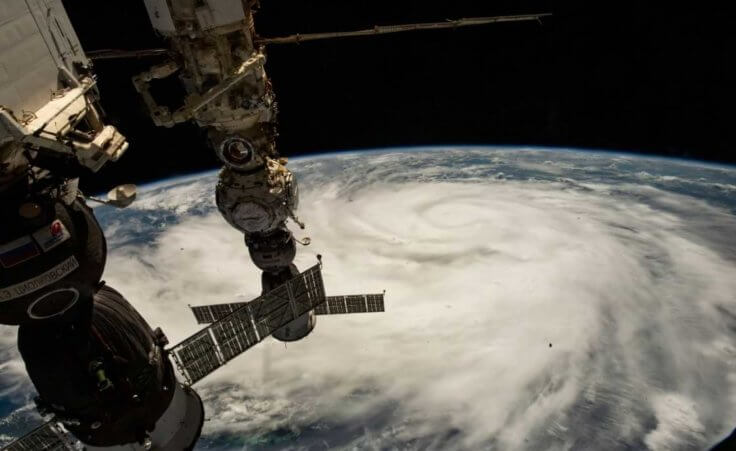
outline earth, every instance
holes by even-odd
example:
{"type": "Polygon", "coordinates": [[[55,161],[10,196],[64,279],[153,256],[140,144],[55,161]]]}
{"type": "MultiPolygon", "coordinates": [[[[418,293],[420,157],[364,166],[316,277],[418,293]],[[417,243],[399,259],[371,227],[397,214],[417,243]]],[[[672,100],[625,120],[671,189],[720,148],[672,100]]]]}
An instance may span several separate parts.
{"type": "MultiPolygon", "coordinates": [[[[327,294],[386,292],[386,313],[321,316],[311,336],[287,345],[269,338],[194,386],[203,397],[207,418],[198,450],[340,449],[561,449],[705,449],[729,433],[736,424],[736,168],[694,162],[620,154],[529,148],[437,148],[330,154],[290,161],[289,166],[299,179],[301,191],[300,215],[308,229],[291,226],[297,238],[310,237],[313,243],[299,249],[296,264],[304,271],[322,254],[327,294]]],[[[153,327],[162,326],[173,344],[198,330],[188,305],[226,302],[240,295],[254,297],[260,293],[260,274],[249,260],[242,235],[225,223],[214,206],[215,171],[144,186],[136,203],[124,211],[99,206],[95,211],[108,236],[110,252],[104,280],[127,296],[153,327]]],[[[33,391],[15,346],[15,327],[0,328],[0,438],[4,443],[40,422],[32,406],[33,391]]]]}

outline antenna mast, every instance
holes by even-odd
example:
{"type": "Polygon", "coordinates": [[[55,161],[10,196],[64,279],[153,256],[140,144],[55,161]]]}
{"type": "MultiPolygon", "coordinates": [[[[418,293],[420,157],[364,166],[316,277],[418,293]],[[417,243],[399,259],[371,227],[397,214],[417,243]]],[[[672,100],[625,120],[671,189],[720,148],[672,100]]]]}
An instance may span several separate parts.
{"type": "Polygon", "coordinates": [[[514,15],[484,17],[464,18],[439,22],[415,23],[409,24],[378,26],[368,29],[350,31],[301,34],[295,34],[281,37],[257,38],[255,42],[262,45],[299,43],[309,41],[329,39],[351,37],[370,36],[415,31],[434,30],[466,27],[483,25],[495,23],[529,21],[541,21],[541,17],[552,16],[551,12],[542,14],[514,15]]]}

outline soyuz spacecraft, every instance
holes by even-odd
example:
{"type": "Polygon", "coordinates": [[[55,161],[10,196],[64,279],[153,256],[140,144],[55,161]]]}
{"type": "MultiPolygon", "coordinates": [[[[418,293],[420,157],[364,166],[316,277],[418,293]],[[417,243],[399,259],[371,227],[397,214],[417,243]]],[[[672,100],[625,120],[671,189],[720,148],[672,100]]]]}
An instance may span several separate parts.
{"type": "Polygon", "coordinates": [[[262,295],[252,301],[191,307],[197,321],[208,326],[172,347],[161,329],[152,329],[130,303],[117,291],[101,281],[106,258],[106,241],[87,199],[125,208],[135,197],[135,187],[125,185],[112,190],[107,200],[83,197],[76,183],[82,171],[98,172],[106,163],[117,161],[129,147],[126,138],[103,118],[90,57],[84,53],[60,0],[2,0],[0,10],[0,324],[18,325],[18,347],[38,396],[35,402],[40,413],[51,420],[4,448],[10,450],[78,449],[78,440],[87,450],[191,450],[199,438],[204,418],[202,402],[191,386],[268,336],[284,341],[300,340],[313,330],[317,315],[377,312],[384,311],[384,294],[326,296],[319,264],[300,273],[293,263],[297,242],[285,224],[289,219],[304,227],[297,217],[298,195],[296,180],[275,147],[277,106],[273,90],[265,72],[265,45],[438,28],[452,28],[496,22],[539,20],[543,15],[509,16],[383,27],[347,32],[307,34],[265,39],[256,35],[253,16],[258,0],[144,0],[153,28],[166,39],[169,48],[127,52],[95,52],[98,58],[156,55],[165,59],[132,80],[155,124],[166,127],[191,120],[207,131],[208,142],[224,165],[216,188],[216,205],[227,222],[243,233],[251,259],[262,272],[262,295]],[[152,80],[177,76],[187,95],[174,112],[158,103],[150,88],[152,80]]]}

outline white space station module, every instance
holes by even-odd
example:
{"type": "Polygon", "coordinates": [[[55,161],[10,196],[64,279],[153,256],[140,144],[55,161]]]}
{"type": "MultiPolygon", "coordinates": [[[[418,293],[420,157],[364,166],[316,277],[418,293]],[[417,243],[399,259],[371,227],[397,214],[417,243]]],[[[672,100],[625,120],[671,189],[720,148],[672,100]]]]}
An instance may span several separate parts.
{"type": "Polygon", "coordinates": [[[190,120],[207,130],[210,145],[224,165],[216,189],[218,209],[230,224],[242,232],[253,263],[262,270],[262,295],[252,301],[191,307],[197,321],[208,326],[171,348],[161,328],[152,329],[129,302],[101,280],[106,258],[106,241],[87,199],[126,208],[135,198],[135,187],[127,184],[112,190],[107,200],[84,197],[77,188],[77,177],[84,171],[96,172],[107,163],[117,161],[129,147],[125,137],[103,118],[91,60],[84,52],[60,0],[2,0],[0,8],[0,324],[18,325],[18,347],[37,393],[36,407],[49,421],[5,447],[10,450],[77,449],[80,442],[87,450],[191,450],[200,436],[204,415],[200,398],[190,386],[269,336],[285,341],[301,339],[313,330],[317,315],[384,311],[384,294],[326,297],[319,264],[300,273],[293,263],[297,245],[285,222],[290,219],[303,227],[296,215],[299,196],[295,179],[275,146],[277,103],[265,71],[264,45],[513,21],[537,20],[544,15],[509,16],[383,27],[347,32],[311,34],[262,39],[255,32],[253,16],[258,0],[144,0],[153,28],[166,38],[169,48],[126,52],[93,52],[97,58],[155,55],[166,58],[132,80],[156,125],[167,127],[190,120]],[[174,112],[159,104],[150,89],[152,80],[176,76],[187,93],[174,112]]]}

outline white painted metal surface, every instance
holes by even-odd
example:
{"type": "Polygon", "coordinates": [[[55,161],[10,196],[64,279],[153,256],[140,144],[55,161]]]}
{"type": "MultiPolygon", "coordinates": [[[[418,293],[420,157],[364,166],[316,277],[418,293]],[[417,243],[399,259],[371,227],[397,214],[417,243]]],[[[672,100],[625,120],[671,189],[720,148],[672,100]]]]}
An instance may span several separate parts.
{"type": "Polygon", "coordinates": [[[20,113],[22,111],[35,111],[51,99],[51,92],[57,88],[58,66],[65,66],[73,72],[74,63],[88,64],[87,59],[60,0],[1,0],[0,5],[0,104],[20,113]]]}
{"type": "Polygon", "coordinates": [[[153,26],[156,30],[165,35],[171,35],[177,31],[167,4],[166,0],[144,0],[145,6],[153,26]]]}
{"type": "Polygon", "coordinates": [[[204,5],[196,8],[196,15],[201,29],[206,30],[242,21],[245,17],[242,0],[207,0],[204,5]]]}

